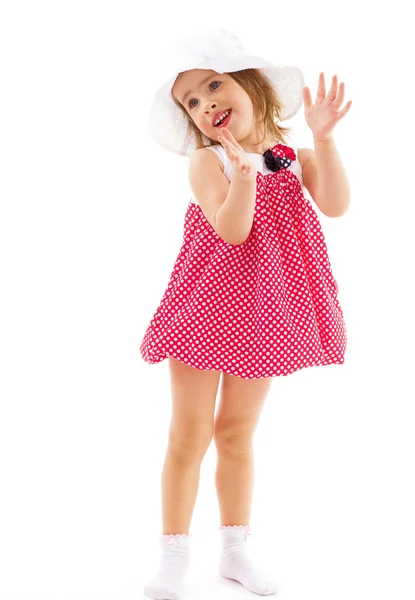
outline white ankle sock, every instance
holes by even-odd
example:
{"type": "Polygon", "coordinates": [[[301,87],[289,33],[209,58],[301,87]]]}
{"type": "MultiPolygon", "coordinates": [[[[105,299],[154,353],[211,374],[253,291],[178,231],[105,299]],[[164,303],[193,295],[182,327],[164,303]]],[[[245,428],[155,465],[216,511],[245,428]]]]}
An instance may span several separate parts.
{"type": "Polygon", "coordinates": [[[255,568],[248,554],[247,541],[251,531],[250,527],[242,525],[226,526],[221,525],[219,528],[222,536],[222,549],[219,566],[219,571],[220,575],[226,578],[236,580],[249,590],[260,595],[270,595],[277,593],[277,586],[264,575],[255,568]]]}
{"type": "Polygon", "coordinates": [[[163,552],[161,561],[161,565],[158,572],[151,582],[146,585],[143,593],[154,600],[180,600],[179,592],[184,578],[188,571],[190,562],[189,534],[174,534],[170,535],[160,535],[160,544],[163,552]]]}

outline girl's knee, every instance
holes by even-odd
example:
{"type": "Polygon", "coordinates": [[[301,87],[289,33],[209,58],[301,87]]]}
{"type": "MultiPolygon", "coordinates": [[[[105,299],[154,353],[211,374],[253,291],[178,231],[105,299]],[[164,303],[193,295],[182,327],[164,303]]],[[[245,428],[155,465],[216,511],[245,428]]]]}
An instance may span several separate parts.
{"type": "Polygon", "coordinates": [[[172,426],[170,429],[168,449],[178,460],[185,462],[191,462],[195,460],[203,458],[212,440],[213,431],[207,432],[198,432],[193,429],[192,431],[184,429],[178,430],[172,426]]]}

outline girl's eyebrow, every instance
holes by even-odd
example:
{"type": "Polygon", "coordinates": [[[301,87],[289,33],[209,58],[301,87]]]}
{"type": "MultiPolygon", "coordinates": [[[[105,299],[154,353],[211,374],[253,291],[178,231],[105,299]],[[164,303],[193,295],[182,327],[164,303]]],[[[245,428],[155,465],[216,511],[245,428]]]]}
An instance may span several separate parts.
{"type": "MultiPolygon", "coordinates": [[[[209,75],[209,76],[202,80],[199,85],[201,85],[205,83],[210,79],[213,77],[215,77],[215,75],[209,75]]],[[[194,90],[188,90],[185,94],[182,99],[182,104],[184,104],[184,102],[189,93],[190,93],[194,90]]]]}

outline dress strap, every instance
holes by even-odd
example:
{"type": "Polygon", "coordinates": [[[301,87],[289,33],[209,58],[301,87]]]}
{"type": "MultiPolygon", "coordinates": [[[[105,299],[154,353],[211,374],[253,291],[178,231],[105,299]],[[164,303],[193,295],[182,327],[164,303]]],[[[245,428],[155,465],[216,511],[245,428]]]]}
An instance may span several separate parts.
{"type": "Polygon", "coordinates": [[[205,147],[211,150],[216,153],[221,161],[224,167],[224,173],[228,180],[231,181],[232,166],[229,161],[227,156],[225,150],[221,144],[216,145],[208,146],[205,147]]]}

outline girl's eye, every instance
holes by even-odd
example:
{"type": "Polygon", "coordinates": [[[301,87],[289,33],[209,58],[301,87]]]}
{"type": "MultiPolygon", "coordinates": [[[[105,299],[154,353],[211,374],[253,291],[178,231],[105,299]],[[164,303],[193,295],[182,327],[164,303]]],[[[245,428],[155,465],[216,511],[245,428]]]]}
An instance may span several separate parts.
{"type": "MultiPolygon", "coordinates": [[[[220,86],[220,82],[218,81],[214,81],[210,83],[209,86],[209,87],[215,83],[218,83],[220,86]]],[[[191,99],[189,102],[189,107],[191,108],[195,105],[191,105],[191,102],[195,99],[191,99]]],[[[216,87],[215,89],[217,89],[216,87]]]]}

